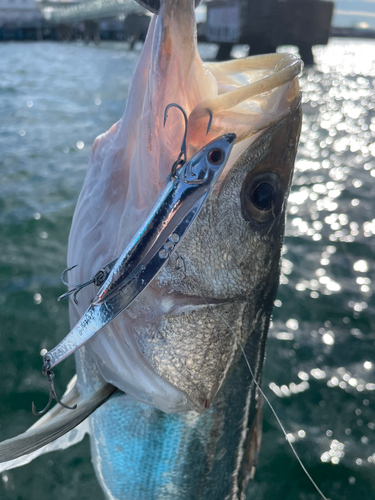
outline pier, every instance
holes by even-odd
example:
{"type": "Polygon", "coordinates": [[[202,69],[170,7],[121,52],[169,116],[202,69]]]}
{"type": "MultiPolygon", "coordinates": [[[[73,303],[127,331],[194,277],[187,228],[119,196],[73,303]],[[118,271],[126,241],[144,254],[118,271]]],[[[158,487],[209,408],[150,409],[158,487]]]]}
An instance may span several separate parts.
{"type": "MultiPolygon", "coordinates": [[[[327,45],[330,36],[349,37],[375,37],[374,29],[331,27],[334,5],[333,1],[309,0],[263,0],[261,6],[253,0],[214,0],[206,2],[204,0],[198,10],[198,39],[202,42],[217,43],[219,47],[216,59],[221,60],[229,59],[234,44],[245,44],[250,45],[250,55],[275,52],[279,45],[294,45],[298,47],[301,56],[306,64],[313,64],[312,46],[317,45],[327,45]]],[[[82,40],[87,43],[92,41],[99,44],[101,40],[119,40],[128,41],[132,49],[138,40],[144,41],[151,17],[149,12],[133,0],[0,0],[0,41],[19,40],[50,40],[65,41],[82,40]]]]}
{"type": "Polygon", "coordinates": [[[142,40],[147,32],[149,22],[151,18],[148,12],[133,0],[89,0],[79,2],[75,1],[25,0],[1,0],[0,15],[0,41],[17,40],[60,40],[69,41],[80,39],[87,42],[92,41],[98,43],[102,40],[128,40],[132,47],[137,40],[142,40]]]}

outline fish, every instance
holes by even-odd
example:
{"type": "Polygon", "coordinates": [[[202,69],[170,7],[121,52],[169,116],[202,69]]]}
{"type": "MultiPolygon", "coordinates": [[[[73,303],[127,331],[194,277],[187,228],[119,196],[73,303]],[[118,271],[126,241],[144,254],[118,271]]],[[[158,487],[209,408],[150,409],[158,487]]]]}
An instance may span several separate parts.
{"type": "MultiPolygon", "coordinates": [[[[62,401],[76,410],[55,406],[24,434],[0,444],[0,471],[22,465],[46,452],[65,448],[90,435],[92,461],[98,481],[107,499],[244,499],[249,481],[254,475],[261,440],[262,398],[260,389],[268,328],[279,281],[280,255],[283,242],[286,205],[291,183],[301,124],[300,96],[298,81],[302,62],[294,55],[274,54],[218,63],[203,63],[198,53],[193,0],[163,0],[152,7],[155,11],[131,85],[123,118],[95,140],[85,180],[72,221],[68,250],[69,281],[76,283],[87,282],[99,269],[120,256],[149,215],[163,189],[186,136],[186,153],[189,160],[222,135],[235,133],[236,139],[222,174],[186,234],[157,275],[139,297],[75,353],[77,373],[62,401]],[[177,104],[187,113],[187,128],[178,111],[171,108],[164,127],[164,113],[169,104],[177,104]]],[[[98,293],[94,283],[81,289],[76,302],[70,299],[70,322],[73,329],[98,293]]]]}

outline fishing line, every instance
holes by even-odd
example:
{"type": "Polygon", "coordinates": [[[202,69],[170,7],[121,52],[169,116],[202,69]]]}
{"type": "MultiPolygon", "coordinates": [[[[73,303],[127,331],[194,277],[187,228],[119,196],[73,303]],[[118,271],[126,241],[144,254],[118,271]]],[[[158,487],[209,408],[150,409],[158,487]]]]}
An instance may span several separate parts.
{"type": "MultiPolygon", "coordinates": [[[[236,334],[233,329],[224,317],[213,308],[212,310],[226,325],[230,329],[234,336],[241,350],[244,357],[252,378],[256,386],[262,395],[272,412],[288,443],[293,453],[302,469],[316,490],[323,500],[328,500],[309,473],[306,468],[294,447],[291,441],[288,439],[286,431],[281,421],[271,403],[261,388],[255,377],[245,352],[243,347],[236,334]]],[[[205,301],[208,306],[209,304],[205,301]]]]}
{"type": "MultiPolygon", "coordinates": [[[[286,430],[271,403],[263,391],[256,379],[247,357],[241,342],[233,329],[226,319],[213,307],[212,309],[213,313],[223,321],[225,325],[229,328],[237,342],[240,348],[245,360],[252,378],[257,388],[260,392],[270,409],[273,414],[289,445],[294,455],[303,471],[320,496],[324,500],[329,500],[324,494],[318,486],[308,471],[303,463],[291,441],[288,439],[286,430]]],[[[194,280],[185,273],[185,278],[192,283],[194,289],[195,287],[194,280]]],[[[210,305],[203,296],[202,298],[208,307],[210,305]]]]}

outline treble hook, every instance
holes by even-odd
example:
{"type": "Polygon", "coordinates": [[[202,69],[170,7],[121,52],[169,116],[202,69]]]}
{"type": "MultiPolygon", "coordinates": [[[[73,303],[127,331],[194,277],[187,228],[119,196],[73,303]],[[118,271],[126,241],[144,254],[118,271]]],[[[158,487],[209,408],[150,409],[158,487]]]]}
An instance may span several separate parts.
{"type": "MultiPolygon", "coordinates": [[[[62,295],[58,297],[57,301],[60,301],[72,295],[74,301],[78,306],[78,302],[76,298],[77,294],[81,290],[85,287],[93,283],[97,286],[101,286],[109,275],[109,270],[108,265],[98,271],[93,278],[85,282],[73,285],[70,285],[65,279],[66,274],[77,266],[77,265],[71,267],[64,270],[61,275],[61,280],[64,285],[68,287],[73,286],[73,288],[67,292],[62,295]]],[[[109,265],[113,263],[116,259],[109,264],[109,265]]]]}
{"type": "Polygon", "coordinates": [[[77,265],[71,267],[64,270],[61,275],[61,280],[64,285],[68,287],[73,286],[73,288],[60,296],[57,299],[57,301],[60,301],[72,295],[73,295],[73,299],[76,305],[77,303],[78,306],[78,302],[76,297],[78,293],[80,290],[94,282],[95,277],[91,279],[86,282],[78,283],[80,284],[70,285],[65,279],[65,277],[68,272],[77,267],[77,265]]]}
{"type": "Polygon", "coordinates": [[[50,365],[51,357],[47,353],[43,357],[43,367],[42,371],[43,375],[47,378],[49,386],[49,400],[45,408],[37,413],[34,402],[32,402],[32,413],[37,416],[45,413],[50,407],[53,399],[59,404],[63,407],[70,410],[74,410],[77,408],[77,404],[71,407],[62,402],[60,398],[57,396],[53,381],[55,375],[51,368],[51,363],[50,365]]]}
{"type": "MultiPolygon", "coordinates": [[[[164,119],[163,126],[164,128],[168,115],[168,111],[171,107],[175,107],[179,109],[182,113],[184,117],[185,129],[182,143],[180,152],[178,157],[175,163],[173,164],[171,172],[171,176],[174,177],[176,172],[177,167],[184,164],[187,160],[186,144],[187,132],[188,119],[185,110],[179,105],[175,103],[170,103],[166,108],[164,114],[164,119]]],[[[206,112],[207,111],[209,115],[209,119],[206,131],[206,136],[209,132],[212,124],[213,115],[211,110],[207,108],[206,112]]]]}
{"type": "Polygon", "coordinates": [[[166,108],[164,114],[164,118],[163,127],[165,127],[166,122],[168,115],[168,111],[171,107],[175,107],[181,111],[183,115],[185,124],[185,129],[183,138],[179,155],[177,159],[174,163],[171,170],[171,176],[174,177],[176,173],[176,170],[179,165],[183,165],[187,160],[186,144],[187,132],[188,119],[185,110],[179,105],[175,103],[170,103],[166,108]]]}

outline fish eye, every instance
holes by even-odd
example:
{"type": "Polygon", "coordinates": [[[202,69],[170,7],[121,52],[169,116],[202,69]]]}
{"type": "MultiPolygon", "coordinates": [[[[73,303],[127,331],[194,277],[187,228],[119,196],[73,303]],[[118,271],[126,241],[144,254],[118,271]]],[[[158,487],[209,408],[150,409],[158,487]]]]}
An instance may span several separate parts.
{"type": "Polygon", "coordinates": [[[284,193],[283,186],[280,177],[276,174],[272,172],[267,172],[254,175],[248,175],[243,184],[241,192],[241,207],[243,215],[246,221],[262,224],[272,221],[280,214],[283,205],[284,193]]]}
{"type": "Polygon", "coordinates": [[[208,160],[211,164],[216,165],[220,164],[223,160],[225,155],[224,156],[224,152],[219,148],[214,148],[210,150],[207,156],[208,160]]]}

